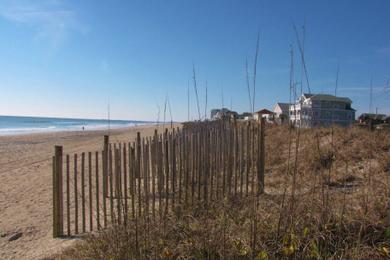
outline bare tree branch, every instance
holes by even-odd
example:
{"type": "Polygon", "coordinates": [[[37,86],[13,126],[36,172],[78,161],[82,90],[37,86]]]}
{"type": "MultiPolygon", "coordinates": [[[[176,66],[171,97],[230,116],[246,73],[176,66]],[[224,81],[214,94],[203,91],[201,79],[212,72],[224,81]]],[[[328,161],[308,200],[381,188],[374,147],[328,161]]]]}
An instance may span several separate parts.
{"type": "Polygon", "coordinates": [[[308,76],[306,64],[305,62],[304,51],[297,29],[294,22],[292,22],[292,23],[295,33],[296,36],[299,49],[302,63],[304,68],[305,76],[308,89],[308,92],[311,93],[311,91],[308,76]]]}
{"type": "Polygon", "coordinates": [[[205,111],[204,118],[206,121],[207,117],[207,111],[208,95],[208,88],[207,81],[206,79],[205,94],[205,111]]]}
{"type": "Polygon", "coordinates": [[[194,88],[196,96],[197,105],[198,115],[199,120],[201,120],[201,116],[199,102],[198,92],[196,78],[195,67],[193,63],[193,74],[194,88]]]}
{"type": "Polygon", "coordinates": [[[259,41],[260,33],[258,33],[257,38],[256,48],[254,64],[254,69],[253,86],[253,96],[252,109],[252,113],[254,113],[255,107],[254,109],[255,105],[256,87],[256,83],[257,65],[259,49],[259,41]]]}
{"type": "Polygon", "coordinates": [[[248,62],[247,57],[246,60],[245,64],[246,74],[246,82],[248,94],[249,100],[249,111],[252,111],[252,102],[251,93],[249,79],[248,62]]]}

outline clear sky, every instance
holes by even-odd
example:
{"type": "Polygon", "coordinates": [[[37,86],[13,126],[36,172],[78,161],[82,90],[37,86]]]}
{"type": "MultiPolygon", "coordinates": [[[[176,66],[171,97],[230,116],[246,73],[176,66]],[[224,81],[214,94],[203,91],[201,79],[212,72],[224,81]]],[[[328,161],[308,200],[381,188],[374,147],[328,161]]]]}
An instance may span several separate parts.
{"type": "Polygon", "coordinates": [[[192,80],[192,63],[196,68],[202,114],[204,110],[206,79],[208,83],[208,108],[222,107],[221,93],[223,88],[224,104],[240,112],[250,110],[245,80],[245,59],[248,58],[251,75],[254,57],[257,34],[260,30],[260,49],[258,65],[255,109],[272,108],[275,102],[285,102],[289,100],[290,43],[295,47],[296,75],[300,75],[297,43],[291,21],[295,21],[299,31],[306,18],[306,32],[305,51],[309,82],[313,93],[334,93],[337,65],[340,60],[339,88],[338,95],[350,97],[358,113],[368,111],[370,78],[373,77],[373,107],[384,113],[390,113],[390,91],[382,92],[390,78],[390,0],[341,0],[307,1],[205,0],[135,0],[131,1],[61,0],[36,0],[32,1],[0,0],[0,115],[20,115],[92,118],[105,118],[109,101],[112,118],[121,119],[156,120],[159,105],[162,113],[165,97],[169,96],[174,120],[187,120],[187,85],[190,80],[191,118],[197,118],[195,98],[192,80]]]}

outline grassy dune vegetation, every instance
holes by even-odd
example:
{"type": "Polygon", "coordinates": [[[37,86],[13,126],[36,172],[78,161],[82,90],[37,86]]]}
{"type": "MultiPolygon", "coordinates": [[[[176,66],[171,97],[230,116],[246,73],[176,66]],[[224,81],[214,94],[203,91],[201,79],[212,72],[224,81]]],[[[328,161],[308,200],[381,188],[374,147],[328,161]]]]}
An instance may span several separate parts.
{"type": "Polygon", "coordinates": [[[267,126],[266,135],[266,162],[265,193],[260,195],[258,199],[252,197],[227,199],[221,202],[198,205],[186,209],[178,207],[159,225],[151,225],[146,220],[131,221],[127,227],[115,226],[101,233],[88,235],[85,239],[62,254],[63,258],[100,259],[252,259],[380,259],[390,258],[390,131],[386,130],[370,132],[365,129],[354,128],[343,128],[291,129],[287,126],[267,126]]]}

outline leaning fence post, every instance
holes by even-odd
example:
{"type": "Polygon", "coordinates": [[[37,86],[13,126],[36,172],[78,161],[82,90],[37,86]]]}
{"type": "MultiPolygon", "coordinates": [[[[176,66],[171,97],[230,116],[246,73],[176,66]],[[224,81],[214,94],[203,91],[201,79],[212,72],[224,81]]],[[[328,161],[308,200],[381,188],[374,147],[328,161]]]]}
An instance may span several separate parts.
{"type": "Polygon", "coordinates": [[[63,236],[63,200],[62,177],[62,162],[63,146],[55,146],[55,155],[53,158],[53,237],[55,238],[63,236]]]}

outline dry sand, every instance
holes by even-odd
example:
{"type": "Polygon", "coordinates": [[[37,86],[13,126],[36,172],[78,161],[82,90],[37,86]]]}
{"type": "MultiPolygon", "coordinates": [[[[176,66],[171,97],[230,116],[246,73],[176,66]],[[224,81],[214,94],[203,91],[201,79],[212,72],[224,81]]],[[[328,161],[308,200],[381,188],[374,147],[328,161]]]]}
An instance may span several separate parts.
{"type": "MultiPolygon", "coordinates": [[[[0,137],[0,259],[39,259],[53,256],[59,253],[63,248],[73,244],[76,239],[52,239],[52,171],[51,160],[55,145],[64,145],[64,154],[68,153],[93,151],[102,149],[103,141],[103,136],[107,131],[86,131],[84,132],[63,132],[0,137]],[[22,236],[13,241],[9,241],[11,237],[20,232],[22,236]]],[[[112,130],[110,136],[112,142],[125,141],[133,141],[138,131],[144,136],[151,136],[156,126],[139,126],[129,128],[112,130]]]]}

